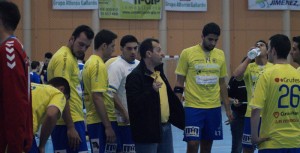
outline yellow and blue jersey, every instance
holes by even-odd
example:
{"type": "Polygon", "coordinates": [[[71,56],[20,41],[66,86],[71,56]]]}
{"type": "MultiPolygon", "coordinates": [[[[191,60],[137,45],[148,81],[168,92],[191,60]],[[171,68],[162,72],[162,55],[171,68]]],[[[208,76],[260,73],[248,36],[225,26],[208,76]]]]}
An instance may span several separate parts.
{"type": "Polygon", "coordinates": [[[47,111],[47,109],[48,107],[53,106],[59,109],[60,113],[61,116],[66,103],[66,100],[64,94],[54,87],[53,87],[49,85],[45,85],[33,83],[31,83],[32,98],[32,102],[33,122],[33,132],[35,133],[38,131],[39,127],[42,123],[42,121],[47,111]]]}
{"type": "Polygon", "coordinates": [[[263,138],[270,137],[271,139],[260,144],[258,149],[287,148],[299,148],[300,140],[299,134],[300,132],[300,109],[299,105],[300,101],[300,73],[293,67],[289,64],[277,64],[267,69],[259,78],[255,87],[253,96],[251,101],[249,105],[253,108],[257,108],[261,109],[262,113],[262,118],[259,137],[263,138]]]}
{"type": "MultiPolygon", "coordinates": [[[[47,72],[48,80],[50,80],[55,77],[62,77],[66,79],[69,83],[71,91],[69,102],[71,115],[73,120],[73,122],[82,121],[84,120],[83,108],[82,101],[81,96],[82,98],[82,92],[80,82],[80,73],[76,57],[74,56],[69,48],[65,46],[62,46],[53,56],[48,65],[47,72]]],[[[59,125],[63,125],[65,124],[62,118],[56,123],[59,125]]]]}
{"type": "Polygon", "coordinates": [[[99,56],[95,55],[91,55],[89,59],[86,62],[82,73],[85,90],[84,91],[84,100],[87,112],[87,124],[92,124],[101,122],[101,120],[98,114],[97,114],[93,100],[92,93],[95,92],[99,92],[103,94],[103,99],[106,109],[108,117],[110,121],[116,121],[114,103],[109,101],[108,99],[111,98],[107,93],[108,83],[108,77],[107,70],[106,66],[103,61],[99,56]]]}
{"type": "Polygon", "coordinates": [[[208,53],[204,52],[200,45],[195,45],[182,51],[175,73],[186,77],[184,94],[185,96],[185,107],[202,108],[215,108],[221,106],[220,99],[220,92],[219,79],[227,76],[227,71],[225,58],[224,53],[222,50],[215,48],[208,53]]]}
{"type": "MultiPolygon", "coordinates": [[[[254,89],[255,84],[258,78],[264,71],[265,70],[274,65],[271,63],[267,62],[266,65],[261,66],[256,64],[257,63],[250,63],[247,67],[245,72],[243,76],[243,79],[245,83],[247,92],[247,101],[250,102],[254,89]]],[[[251,107],[247,107],[246,113],[245,116],[247,117],[251,117],[251,107]]]]}

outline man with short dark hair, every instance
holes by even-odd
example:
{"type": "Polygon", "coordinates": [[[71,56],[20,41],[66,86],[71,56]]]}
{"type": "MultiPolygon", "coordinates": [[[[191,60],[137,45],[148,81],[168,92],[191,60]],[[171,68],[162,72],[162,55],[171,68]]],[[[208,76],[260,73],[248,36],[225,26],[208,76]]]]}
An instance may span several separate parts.
{"type": "Polygon", "coordinates": [[[162,59],[164,54],[157,39],[147,38],[140,44],[139,51],[141,56],[141,60],[138,66],[127,76],[125,88],[126,92],[130,123],[130,127],[132,132],[132,137],[135,143],[136,153],[173,153],[173,143],[171,123],[181,129],[184,129],[184,112],[182,104],[172,90],[163,71],[162,59]]]}
{"type": "MultiPolygon", "coordinates": [[[[293,37],[292,51],[291,49],[290,53],[293,60],[293,62],[296,62],[299,66],[300,64],[300,36],[295,36],[297,37],[293,37]]],[[[297,70],[300,71],[300,67],[298,67],[297,70]]]]}
{"type": "Polygon", "coordinates": [[[117,35],[111,31],[104,29],[96,34],[94,41],[94,49],[93,53],[86,62],[84,68],[82,72],[84,87],[84,102],[86,107],[87,115],[87,126],[91,148],[92,152],[106,153],[107,152],[117,152],[116,131],[117,125],[115,111],[114,102],[107,100],[112,97],[107,94],[108,82],[108,78],[106,66],[103,61],[107,61],[110,57],[114,50],[115,44],[115,40],[117,37],[117,35]]]}
{"type": "Polygon", "coordinates": [[[249,105],[252,109],[251,118],[251,136],[252,144],[258,145],[259,153],[300,153],[300,139],[299,135],[300,131],[300,110],[299,103],[300,87],[299,83],[300,81],[300,74],[294,67],[289,64],[287,57],[291,49],[291,42],[287,36],[281,34],[277,34],[270,37],[268,45],[268,59],[275,64],[264,71],[264,73],[260,75],[255,87],[252,99],[249,105]],[[261,124],[259,127],[260,117],[261,113],[261,124]]]}
{"type": "Polygon", "coordinates": [[[32,95],[33,122],[33,131],[34,133],[38,132],[40,126],[41,126],[40,139],[38,147],[35,140],[33,138],[33,144],[29,153],[45,153],[45,146],[50,135],[56,124],[56,122],[61,116],[63,112],[66,102],[70,97],[70,88],[69,84],[67,80],[61,77],[56,77],[49,80],[48,85],[44,85],[33,83],[31,83],[32,95]]]}
{"type": "Polygon", "coordinates": [[[185,105],[185,112],[186,118],[184,135],[184,139],[187,143],[187,153],[198,153],[200,143],[200,147],[201,153],[210,153],[213,142],[213,140],[219,140],[223,139],[221,107],[220,98],[224,103],[229,123],[233,118],[231,113],[225,80],[227,73],[226,62],[224,53],[222,50],[215,48],[220,35],[220,27],[215,23],[207,23],[202,30],[202,42],[199,44],[183,50],[180,56],[178,64],[175,72],[177,75],[177,81],[174,89],[179,99],[182,99],[182,95],[184,91],[185,105]]]}
{"type": "Polygon", "coordinates": [[[38,75],[40,68],[40,62],[36,61],[31,61],[31,69],[30,76],[30,80],[32,83],[36,83],[40,84],[42,83],[41,80],[39,73],[38,75]]]}
{"type": "Polygon", "coordinates": [[[47,71],[48,80],[54,77],[62,77],[68,80],[71,88],[71,97],[65,107],[65,111],[63,113],[63,121],[61,118],[57,123],[56,127],[52,133],[52,140],[55,151],[79,152],[86,152],[88,151],[86,142],[85,131],[84,117],[82,101],[81,97],[82,93],[79,76],[80,72],[78,67],[77,58],[83,56],[91,44],[94,37],[94,33],[92,29],[88,26],[84,25],[79,25],[73,32],[66,46],[62,46],[53,56],[49,63],[47,71]]]}
{"type": "MultiPolygon", "coordinates": [[[[263,40],[259,40],[253,45],[255,46],[251,48],[255,48],[260,50],[260,53],[253,57],[249,56],[238,66],[233,73],[233,76],[238,80],[244,80],[246,86],[248,103],[251,101],[256,81],[257,81],[259,75],[264,72],[268,68],[273,66],[273,64],[269,62],[268,61],[267,52],[268,47],[267,43],[263,40]],[[255,62],[251,63],[252,60],[255,60],[255,62]]],[[[247,107],[247,108],[244,121],[244,126],[242,142],[243,150],[244,153],[254,153],[256,146],[254,146],[251,142],[251,127],[250,123],[251,111],[251,107],[247,107]]],[[[250,55],[251,50],[247,54],[250,55]]]]}
{"type": "Polygon", "coordinates": [[[116,109],[117,120],[118,124],[119,137],[120,146],[122,153],[130,153],[135,151],[134,143],[132,139],[129,122],[129,118],[127,106],[126,92],[125,87],[126,79],[127,75],[131,73],[131,72],[140,62],[136,60],[138,49],[138,40],[132,35],[126,35],[122,37],[120,42],[121,52],[121,56],[117,57],[115,61],[110,64],[107,62],[105,63],[108,68],[109,86],[108,91],[112,98],[110,100],[114,101],[116,109]]]}
{"type": "Polygon", "coordinates": [[[14,35],[14,33],[17,27],[21,17],[18,7],[14,3],[6,1],[1,1],[0,4],[0,79],[0,119],[1,123],[0,130],[0,152],[17,153],[26,152],[30,149],[32,141],[32,110],[31,106],[29,84],[28,71],[29,61],[21,43],[14,35]]]}
{"type": "Polygon", "coordinates": [[[42,79],[42,83],[47,83],[47,68],[50,61],[53,55],[51,52],[46,52],[44,56],[44,62],[42,63],[43,65],[42,64],[42,69],[40,73],[41,79],[42,79]]]}

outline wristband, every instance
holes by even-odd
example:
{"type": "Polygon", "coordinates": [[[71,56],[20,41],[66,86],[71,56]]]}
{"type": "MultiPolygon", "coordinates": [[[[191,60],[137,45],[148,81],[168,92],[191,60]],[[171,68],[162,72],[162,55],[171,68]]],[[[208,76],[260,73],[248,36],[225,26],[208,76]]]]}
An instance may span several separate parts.
{"type": "Polygon", "coordinates": [[[174,93],[178,93],[183,94],[184,88],[182,87],[175,86],[174,89],[174,93]]]}

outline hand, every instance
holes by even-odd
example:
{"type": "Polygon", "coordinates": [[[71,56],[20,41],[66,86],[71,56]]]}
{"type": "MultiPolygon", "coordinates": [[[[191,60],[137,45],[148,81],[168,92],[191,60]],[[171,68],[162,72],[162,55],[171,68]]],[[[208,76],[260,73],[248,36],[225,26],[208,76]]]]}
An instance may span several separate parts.
{"type": "Polygon", "coordinates": [[[113,127],[107,127],[106,129],[105,127],[106,141],[107,143],[111,143],[115,142],[116,138],[115,134],[112,128],[113,127]]]}
{"type": "MultiPolygon", "coordinates": [[[[25,142],[24,145],[25,143],[24,150],[25,152],[29,152],[32,146],[32,143],[29,142],[32,142],[32,137],[30,138],[31,137],[26,137],[24,141],[25,142]]],[[[9,152],[8,150],[7,152],[9,152]]]]}
{"type": "Polygon", "coordinates": [[[124,117],[124,122],[125,124],[129,124],[130,122],[128,113],[126,113],[124,117]]]}
{"type": "Polygon", "coordinates": [[[67,131],[68,141],[69,145],[71,149],[76,150],[79,146],[81,142],[82,142],[78,133],[74,127],[70,128],[69,127],[67,131]]]}
{"type": "Polygon", "coordinates": [[[251,137],[251,141],[253,145],[258,145],[266,141],[268,141],[272,139],[270,137],[264,138],[255,137],[251,137]]]}
{"type": "Polygon", "coordinates": [[[258,48],[252,48],[248,51],[247,56],[248,58],[252,60],[256,58],[256,57],[260,55],[260,49],[258,48]]]}
{"type": "Polygon", "coordinates": [[[157,92],[159,91],[159,87],[160,89],[163,83],[161,82],[159,82],[155,80],[153,83],[153,89],[157,92]]]}
{"type": "Polygon", "coordinates": [[[40,66],[43,67],[44,66],[44,62],[42,61],[40,61],[40,66]]]}
{"type": "Polygon", "coordinates": [[[228,120],[224,123],[227,125],[231,123],[234,119],[234,115],[233,117],[231,110],[227,110],[229,111],[226,111],[226,116],[227,114],[228,120]],[[227,122],[227,123],[226,124],[226,122],[227,122]]]}
{"type": "Polygon", "coordinates": [[[39,146],[38,151],[39,149],[39,153],[45,153],[45,147],[43,147],[39,146]]]}
{"type": "Polygon", "coordinates": [[[240,103],[238,99],[233,99],[233,105],[236,107],[238,107],[242,105],[242,103],[240,103]]]}

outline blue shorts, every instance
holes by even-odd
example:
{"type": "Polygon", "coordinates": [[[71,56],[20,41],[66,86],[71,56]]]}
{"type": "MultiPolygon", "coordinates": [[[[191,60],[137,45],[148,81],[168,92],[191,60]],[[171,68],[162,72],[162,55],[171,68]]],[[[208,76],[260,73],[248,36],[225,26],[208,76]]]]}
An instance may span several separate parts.
{"type": "Polygon", "coordinates": [[[132,138],[131,130],[129,125],[124,126],[120,126],[120,125],[116,128],[118,128],[120,144],[122,148],[122,152],[125,153],[130,153],[135,152],[135,144],[132,138]]]}
{"type": "Polygon", "coordinates": [[[113,122],[111,122],[112,127],[115,133],[117,138],[115,143],[106,143],[106,137],[104,125],[103,126],[102,122],[93,124],[89,124],[87,125],[88,133],[90,140],[91,152],[108,153],[112,153],[118,151],[118,153],[121,149],[121,146],[119,142],[117,127],[117,122],[115,121],[113,122]]]}
{"type": "Polygon", "coordinates": [[[185,120],[184,141],[201,140],[223,140],[222,122],[221,107],[205,109],[197,108],[185,107],[185,120]]]}
{"type": "MultiPolygon", "coordinates": [[[[242,144],[243,148],[251,148],[255,149],[256,147],[257,146],[253,146],[251,140],[251,118],[249,117],[245,117],[244,120],[244,128],[242,140],[242,144]]],[[[260,130],[261,119],[260,117],[259,128],[260,130]]],[[[258,131],[259,133],[259,130],[258,131]]]]}
{"type": "Polygon", "coordinates": [[[282,149],[267,149],[259,150],[258,153],[300,153],[300,148],[286,148],[282,149]]]}
{"type": "Polygon", "coordinates": [[[57,152],[64,153],[66,152],[71,153],[87,153],[88,151],[85,134],[85,128],[84,121],[80,121],[74,123],[75,128],[80,136],[81,142],[77,150],[75,150],[75,151],[70,148],[69,149],[67,133],[67,129],[66,125],[56,125],[51,135],[52,139],[53,147],[55,153],[57,152]]]}

